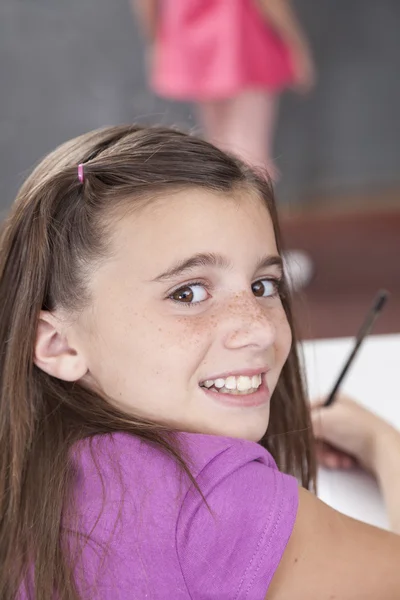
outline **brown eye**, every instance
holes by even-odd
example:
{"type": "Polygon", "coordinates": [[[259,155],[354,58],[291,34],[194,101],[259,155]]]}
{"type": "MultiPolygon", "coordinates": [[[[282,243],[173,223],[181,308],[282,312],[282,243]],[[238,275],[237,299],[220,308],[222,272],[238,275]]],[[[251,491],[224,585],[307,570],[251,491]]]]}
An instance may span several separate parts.
{"type": "Polygon", "coordinates": [[[194,295],[192,290],[191,287],[187,286],[179,289],[174,292],[171,296],[172,299],[176,301],[181,302],[189,303],[193,301],[193,297],[194,295]]]}
{"type": "Polygon", "coordinates": [[[187,304],[196,304],[202,302],[207,299],[208,295],[205,285],[198,283],[181,287],[173,292],[169,297],[171,299],[176,302],[187,304]]]}
{"type": "Polygon", "coordinates": [[[257,297],[272,297],[277,294],[278,290],[279,282],[278,280],[270,279],[262,279],[252,284],[252,288],[253,294],[257,297]]]}

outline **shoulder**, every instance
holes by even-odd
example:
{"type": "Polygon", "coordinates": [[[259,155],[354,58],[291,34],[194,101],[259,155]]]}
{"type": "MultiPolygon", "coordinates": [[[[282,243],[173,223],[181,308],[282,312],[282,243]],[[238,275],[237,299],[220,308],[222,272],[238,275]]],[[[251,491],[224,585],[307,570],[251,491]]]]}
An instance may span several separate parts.
{"type": "Polygon", "coordinates": [[[162,529],[177,522],[181,525],[199,505],[202,514],[205,499],[214,505],[210,509],[217,510],[222,504],[225,516],[247,510],[247,503],[257,496],[275,515],[275,510],[285,510],[287,497],[297,502],[297,482],[291,477],[279,472],[272,456],[260,444],[240,439],[189,433],[176,433],[175,443],[201,493],[196,488],[176,460],[163,449],[125,432],[98,436],[84,440],[75,447],[73,453],[74,475],[74,498],[76,507],[86,523],[93,521],[101,525],[98,515],[110,520],[122,517],[132,520],[139,511],[142,517],[162,529]],[[226,501],[233,493],[235,501],[229,505],[232,510],[226,510],[226,501]]]}
{"type": "MultiPolygon", "coordinates": [[[[192,485],[175,459],[162,448],[125,432],[112,434],[98,435],[81,441],[73,448],[72,457],[75,478],[74,482],[75,497],[79,507],[86,508],[92,513],[97,506],[105,507],[109,510],[117,510],[119,500],[132,507],[163,499],[170,504],[170,499],[174,497],[174,504],[178,509],[192,485]]],[[[255,461],[276,470],[276,465],[268,452],[258,444],[244,440],[207,435],[178,432],[171,440],[184,460],[190,472],[199,485],[206,489],[248,463],[255,461]]]]}
{"type": "MultiPolygon", "coordinates": [[[[74,447],[72,457],[74,463],[82,475],[89,477],[96,476],[100,472],[103,476],[116,477],[116,466],[121,473],[123,477],[137,473],[142,477],[146,472],[151,479],[159,469],[168,469],[172,472],[176,472],[176,461],[163,449],[128,433],[113,433],[115,434],[99,435],[82,441],[74,447]]],[[[206,467],[218,459],[218,467],[222,466],[235,468],[250,461],[257,461],[273,469],[277,468],[274,459],[263,447],[254,442],[240,439],[201,434],[179,432],[174,437],[172,441],[187,462],[193,476],[197,477],[206,467]]]]}
{"type": "MultiPolygon", "coordinates": [[[[76,490],[81,499],[87,502],[102,497],[109,501],[114,501],[123,496],[125,501],[137,504],[143,496],[153,495],[172,496],[177,500],[176,506],[185,501],[185,505],[199,499],[200,495],[196,493],[190,480],[186,477],[175,459],[162,448],[125,432],[96,436],[82,441],[74,448],[73,457],[76,490]]],[[[273,458],[267,450],[257,443],[241,439],[180,432],[174,436],[173,443],[183,458],[191,474],[205,495],[221,482],[225,481],[221,494],[225,494],[225,488],[239,480],[248,487],[254,485],[269,491],[271,497],[279,493],[280,485],[292,487],[296,484],[293,478],[280,473],[273,458]]]]}
{"type": "Polygon", "coordinates": [[[298,505],[298,483],[293,477],[280,473],[271,455],[260,445],[248,441],[207,436],[201,436],[190,440],[191,447],[200,458],[199,471],[196,476],[203,498],[193,488],[189,489],[183,501],[177,523],[177,550],[183,574],[193,597],[201,597],[202,590],[208,589],[210,598],[231,597],[236,599],[254,597],[264,598],[270,583],[282,557],[294,526],[298,505]]]}
{"type": "Polygon", "coordinates": [[[224,466],[225,469],[235,469],[242,465],[252,461],[257,461],[273,469],[277,469],[276,464],[270,453],[260,445],[254,442],[237,438],[232,438],[201,434],[180,433],[179,436],[179,442],[182,449],[188,457],[193,469],[193,475],[198,476],[207,466],[211,467],[212,463],[216,462],[219,467],[224,466]]]}
{"type": "MultiPolygon", "coordinates": [[[[297,511],[298,491],[295,479],[279,472],[271,455],[259,444],[243,440],[198,434],[178,433],[175,440],[202,494],[181,471],[175,460],[164,451],[128,434],[119,433],[96,437],[79,444],[73,454],[76,476],[76,502],[79,532],[89,536],[95,546],[105,545],[110,549],[108,563],[111,573],[120,573],[133,586],[158,586],[161,572],[171,580],[169,587],[184,586],[192,598],[201,597],[205,588],[210,591],[210,598],[229,597],[242,598],[264,596],[291,534],[297,511]],[[138,556],[138,547],[141,555],[140,562],[132,561],[132,556],[138,556]]],[[[87,548],[84,555],[86,574],[88,561],[97,562],[97,553],[87,548]]],[[[158,597],[154,589],[151,597],[158,597]]]]}

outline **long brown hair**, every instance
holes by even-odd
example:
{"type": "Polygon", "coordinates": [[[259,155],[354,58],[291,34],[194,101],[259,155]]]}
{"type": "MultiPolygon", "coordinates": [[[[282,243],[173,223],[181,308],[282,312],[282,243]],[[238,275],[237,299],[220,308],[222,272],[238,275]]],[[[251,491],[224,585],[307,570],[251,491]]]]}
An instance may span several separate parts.
{"type": "MultiPolygon", "coordinates": [[[[240,161],[202,140],[174,130],[155,127],[120,126],[92,132],[65,143],[43,160],[21,188],[2,231],[0,258],[0,375],[0,599],[14,598],[22,581],[32,569],[36,598],[51,598],[55,589],[60,600],[79,598],[73,572],[63,540],[62,514],[73,487],[73,472],[69,458],[72,446],[80,440],[94,435],[123,431],[139,436],[169,453],[186,469],[186,464],[173,440],[158,425],[135,419],[119,410],[93,391],[76,383],[65,382],[49,376],[33,364],[34,347],[40,311],[62,307],[76,311],[90,301],[85,282],[93,264],[107,255],[110,214],[123,205],[148,201],[152,197],[175,188],[195,186],[226,193],[238,186],[251,186],[266,203],[272,218],[279,250],[281,242],[272,189],[269,182],[240,161]],[[78,163],[84,163],[85,180],[80,184],[77,174],[78,163]]],[[[289,294],[284,282],[282,300],[293,334],[293,345],[273,397],[268,434],[260,443],[272,453],[281,469],[298,477],[304,487],[310,487],[315,481],[315,463],[309,413],[301,378],[289,294]]]]}

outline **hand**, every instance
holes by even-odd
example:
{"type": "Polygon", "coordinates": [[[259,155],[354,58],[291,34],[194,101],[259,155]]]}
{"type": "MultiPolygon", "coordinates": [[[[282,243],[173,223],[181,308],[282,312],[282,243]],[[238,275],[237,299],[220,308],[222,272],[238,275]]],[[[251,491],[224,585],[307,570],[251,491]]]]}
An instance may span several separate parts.
{"type": "Polygon", "coordinates": [[[291,48],[291,54],[294,73],[294,88],[300,93],[305,94],[311,91],[315,85],[316,75],[314,63],[311,52],[305,43],[295,43],[291,48]]]}
{"type": "Polygon", "coordinates": [[[358,463],[367,470],[376,474],[376,451],[377,443],[392,427],[385,421],[347,397],[340,395],[330,407],[323,407],[323,401],[316,402],[312,407],[311,413],[314,431],[317,441],[317,457],[321,465],[330,468],[341,468],[348,469],[358,463]]]}

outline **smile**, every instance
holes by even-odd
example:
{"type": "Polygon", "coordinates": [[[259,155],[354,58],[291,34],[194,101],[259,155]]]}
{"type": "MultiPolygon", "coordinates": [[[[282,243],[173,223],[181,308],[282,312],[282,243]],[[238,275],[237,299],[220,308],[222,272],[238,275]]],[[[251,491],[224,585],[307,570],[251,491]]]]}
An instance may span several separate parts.
{"type": "Polygon", "coordinates": [[[245,395],[252,394],[258,390],[262,383],[262,374],[258,374],[251,376],[242,375],[236,376],[229,376],[225,378],[218,378],[214,380],[206,380],[199,385],[211,391],[212,391],[224,394],[239,395],[245,395]]]}

